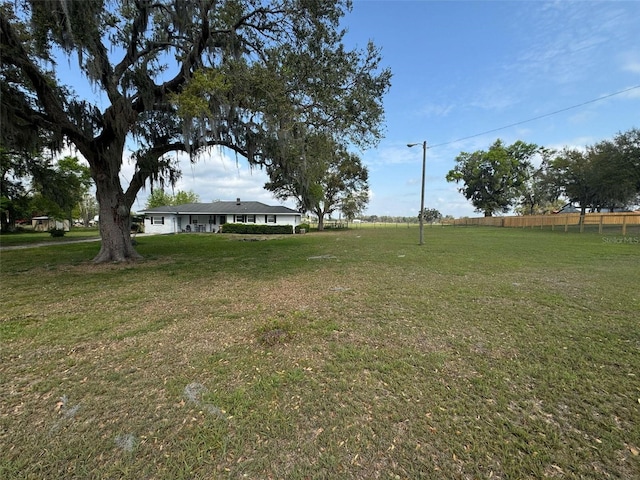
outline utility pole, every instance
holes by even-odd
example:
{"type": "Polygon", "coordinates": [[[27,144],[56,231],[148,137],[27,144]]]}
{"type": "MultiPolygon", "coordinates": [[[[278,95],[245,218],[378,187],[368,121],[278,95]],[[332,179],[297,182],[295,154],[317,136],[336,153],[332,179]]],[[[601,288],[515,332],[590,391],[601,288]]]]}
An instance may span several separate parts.
{"type": "MultiPolygon", "coordinates": [[[[421,189],[421,199],[419,215],[419,245],[424,245],[424,218],[423,214],[424,210],[425,183],[426,157],[427,143],[425,140],[422,144],[423,148],[422,174],[421,189]]],[[[409,147],[420,145],[420,143],[411,143],[406,145],[409,147]]]]}

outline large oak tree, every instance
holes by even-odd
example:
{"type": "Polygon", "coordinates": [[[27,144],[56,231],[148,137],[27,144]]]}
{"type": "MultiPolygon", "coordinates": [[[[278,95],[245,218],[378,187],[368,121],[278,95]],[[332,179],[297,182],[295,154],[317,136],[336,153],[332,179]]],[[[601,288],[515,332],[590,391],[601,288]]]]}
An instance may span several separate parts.
{"type": "Polygon", "coordinates": [[[626,208],[638,202],[640,193],[640,129],[632,129],[626,132],[617,134],[613,139],[599,142],[582,150],[565,148],[557,154],[550,164],[549,171],[556,186],[567,199],[580,205],[582,216],[588,209],[596,211],[626,208]]]}
{"type": "Polygon", "coordinates": [[[497,212],[506,212],[521,197],[531,166],[531,158],[541,150],[537,145],[518,141],[508,146],[498,139],[487,151],[482,150],[471,153],[463,152],[458,155],[455,168],[449,171],[446,177],[447,181],[464,184],[458,189],[473,204],[477,211],[484,212],[484,216],[491,216],[497,212]]]}
{"type": "Polygon", "coordinates": [[[94,262],[138,259],[129,235],[130,210],[138,192],[151,182],[172,183],[180,176],[172,152],[185,151],[195,160],[200,152],[212,146],[225,146],[255,165],[284,165],[291,160],[288,144],[299,137],[300,126],[365,147],[378,141],[383,116],[382,97],[390,85],[390,71],[380,69],[380,52],[371,43],[363,50],[345,49],[339,21],[350,8],[350,0],[10,0],[0,5],[0,80],[2,91],[2,143],[25,132],[46,132],[53,149],[71,142],[89,163],[99,203],[102,247],[94,262]],[[91,83],[95,93],[84,97],[60,80],[54,61],[68,55],[64,62],[91,83]],[[122,166],[128,149],[136,170],[128,185],[121,184],[122,166]]]}

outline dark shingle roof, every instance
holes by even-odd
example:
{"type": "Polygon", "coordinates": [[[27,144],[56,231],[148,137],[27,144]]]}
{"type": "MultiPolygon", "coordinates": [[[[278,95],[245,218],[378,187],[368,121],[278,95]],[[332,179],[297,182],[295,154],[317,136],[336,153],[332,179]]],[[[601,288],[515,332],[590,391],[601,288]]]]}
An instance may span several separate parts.
{"type": "Polygon", "coordinates": [[[188,214],[279,214],[299,214],[299,212],[284,206],[271,206],[260,202],[250,201],[247,202],[243,201],[239,203],[235,201],[219,201],[211,203],[193,203],[174,206],[166,206],[156,207],[139,212],[144,214],[159,213],[188,214]]]}

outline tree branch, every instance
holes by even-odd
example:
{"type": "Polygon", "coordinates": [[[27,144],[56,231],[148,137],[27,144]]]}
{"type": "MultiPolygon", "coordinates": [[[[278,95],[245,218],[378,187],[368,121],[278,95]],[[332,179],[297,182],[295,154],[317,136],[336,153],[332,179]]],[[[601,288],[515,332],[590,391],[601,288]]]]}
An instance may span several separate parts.
{"type": "Polygon", "coordinates": [[[0,59],[2,63],[12,64],[21,70],[29,80],[36,94],[44,109],[44,114],[31,110],[30,119],[37,119],[41,122],[47,122],[55,125],[76,144],[87,144],[87,139],[80,129],[69,120],[59,98],[56,94],[51,82],[30,59],[23,45],[17,37],[16,33],[5,15],[0,13],[0,45],[4,48],[0,49],[0,59]]]}

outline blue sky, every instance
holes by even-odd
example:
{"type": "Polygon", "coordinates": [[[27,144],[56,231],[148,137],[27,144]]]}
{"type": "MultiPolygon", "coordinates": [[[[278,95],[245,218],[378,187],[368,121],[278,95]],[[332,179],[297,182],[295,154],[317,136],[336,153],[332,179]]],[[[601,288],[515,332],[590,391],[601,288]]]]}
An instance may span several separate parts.
{"type": "Polygon", "coordinates": [[[377,148],[363,153],[363,159],[369,168],[372,198],[367,212],[382,215],[416,215],[419,209],[422,150],[416,147],[408,149],[405,143],[427,141],[426,206],[454,216],[476,215],[473,208],[445,177],[460,152],[487,149],[498,137],[509,143],[520,140],[550,147],[585,146],[640,125],[640,88],[535,120],[483,135],[478,134],[561,110],[640,85],[640,2],[448,1],[362,1],[354,1],[353,13],[344,21],[349,31],[348,40],[361,46],[369,38],[382,48],[384,63],[393,71],[392,87],[385,100],[387,119],[386,137],[377,148]]]}
{"type": "MultiPolygon", "coordinates": [[[[347,46],[364,48],[369,39],[382,49],[383,65],[393,71],[392,86],[384,101],[386,116],[385,136],[377,147],[359,154],[370,171],[371,200],[367,210],[368,215],[416,216],[419,210],[422,148],[407,148],[407,143],[428,141],[425,207],[438,209],[443,215],[475,216],[473,206],[444,178],[460,152],[487,149],[498,137],[507,143],[521,140],[549,147],[580,147],[613,137],[616,133],[640,126],[640,88],[631,88],[640,85],[640,2],[594,1],[448,1],[354,0],[352,12],[344,18],[347,46]],[[486,134],[481,133],[514,124],[519,124],[486,134]],[[610,95],[628,89],[624,94],[610,95]]],[[[242,199],[278,203],[263,187],[266,177],[260,170],[250,170],[244,159],[216,151],[195,165],[184,162],[182,178],[176,188],[196,192],[202,201],[242,199]]],[[[141,191],[133,208],[138,211],[144,208],[148,191],[141,191]]],[[[123,171],[123,182],[133,169],[127,163],[123,171]]]]}

